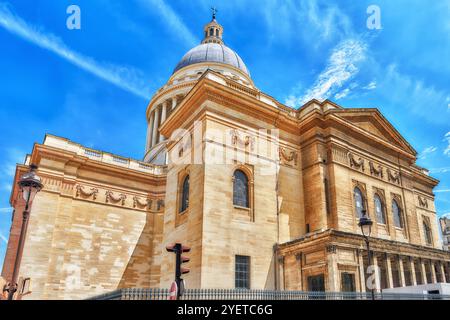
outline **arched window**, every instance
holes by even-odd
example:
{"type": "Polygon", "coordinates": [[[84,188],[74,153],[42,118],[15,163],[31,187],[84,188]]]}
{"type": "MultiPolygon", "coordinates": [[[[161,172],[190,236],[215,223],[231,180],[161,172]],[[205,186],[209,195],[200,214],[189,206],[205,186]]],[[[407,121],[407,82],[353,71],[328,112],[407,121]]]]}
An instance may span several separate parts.
{"type": "Polygon", "coordinates": [[[233,204],[240,207],[249,208],[249,183],[247,175],[242,171],[237,169],[234,173],[233,186],[233,204]]]}
{"type": "Polygon", "coordinates": [[[392,204],[392,209],[394,221],[394,225],[399,228],[403,228],[403,225],[401,209],[397,201],[393,199],[392,204]]]}
{"type": "Polygon", "coordinates": [[[355,187],[354,192],[354,200],[356,212],[357,217],[360,218],[363,216],[363,212],[365,209],[365,203],[363,195],[360,189],[361,188],[355,187]]]}
{"type": "Polygon", "coordinates": [[[425,238],[426,242],[428,245],[432,245],[432,236],[431,229],[429,223],[425,217],[423,220],[423,225],[425,238]]]}
{"type": "Polygon", "coordinates": [[[181,213],[187,210],[189,206],[189,175],[187,175],[184,179],[182,185],[181,196],[181,200],[179,212],[181,213]]]}
{"type": "Polygon", "coordinates": [[[385,207],[383,202],[378,194],[375,194],[374,198],[375,206],[375,210],[376,214],[377,222],[382,224],[386,224],[385,207]]]}
{"type": "Polygon", "coordinates": [[[210,29],[209,35],[212,36],[214,35],[214,30],[215,29],[211,28],[210,29]]]}
{"type": "Polygon", "coordinates": [[[219,37],[219,29],[216,29],[216,37],[219,37]]]}

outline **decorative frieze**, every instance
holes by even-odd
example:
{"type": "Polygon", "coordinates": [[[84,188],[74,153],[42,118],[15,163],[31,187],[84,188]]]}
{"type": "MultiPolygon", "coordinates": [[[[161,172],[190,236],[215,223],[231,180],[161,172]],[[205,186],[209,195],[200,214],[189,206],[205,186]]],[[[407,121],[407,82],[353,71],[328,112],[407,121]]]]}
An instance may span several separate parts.
{"type": "Polygon", "coordinates": [[[400,184],[400,175],[399,173],[392,170],[388,168],[386,171],[387,171],[388,181],[393,183],[400,184]]]}
{"type": "Polygon", "coordinates": [[[122,194],[116,195],[111,191],[106,191],[105,196],[106,194],[105,202],[107,203],[114,202],[116,203],[121,202],[122,207],[123,206],[125,205],[125,201],[127,197],[125,194],[122,194]]]}
{"type": "Polygon", "coordinates": [[[150,199],[143,200],[139,197],[138,196],[134,196],[133,199],[133,207],[136,208],[150,209],[152,204],[152,200],[150,199]]]}
{"type": "Polygon", "coordinates": [[[361,171],[364,172],[364,163],[365,163],[364,159],[360,157],[357,159],[355,159],[355,156],[351,153],[348,154],[350,165],[350,167],[361,171]]]}
{"type": "Polygon", "coordinates": [[[369,166],[371,175],[382,179],[383,177],[383,167],[382,169],[381,165],[375,165],[375,163],[371,161],[369,161],[369,166]]]}
{"type": "Polygon", "coordinates": [[[77,185],[76,188],[76,196],[77,198],[81,196],[87,197],[88,198],[92,196],[92,199],[95,201],[97,199],[98,189],[96,188],[92,188],[86,189],[82,186],[81,185],[77,185]]]}
{"type": "Polygon", "coordinates": [[[418,198],[419,204],[420,207],[428,209],[428,200],[426,198],[422,197],[419,194],[418,198]]]}

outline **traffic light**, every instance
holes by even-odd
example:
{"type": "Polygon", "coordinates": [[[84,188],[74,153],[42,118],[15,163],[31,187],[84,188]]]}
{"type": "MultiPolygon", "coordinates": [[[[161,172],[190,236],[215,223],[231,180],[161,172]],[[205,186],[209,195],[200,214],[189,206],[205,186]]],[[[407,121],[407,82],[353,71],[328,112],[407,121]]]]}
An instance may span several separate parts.
{"type": "Polygon", "coordinates": [[[177,297],[179,298],[184,293],[180,289],[183,287],[182,284],[183,279],[180,277],[184,274],[186,274],[190,272],[191,271],[187,268],[182,267],[182,264],[185,263],[189,262],[191,260],[189,258],[182,255],[184,253],[190,252],[190,247],[185,246],[180,243],[175,243],[177,244],[167,246],[166,249],[169,252],[175,253],[176,255],[175,281],[176,281],[178,288],[178,292],[177,297]]]}

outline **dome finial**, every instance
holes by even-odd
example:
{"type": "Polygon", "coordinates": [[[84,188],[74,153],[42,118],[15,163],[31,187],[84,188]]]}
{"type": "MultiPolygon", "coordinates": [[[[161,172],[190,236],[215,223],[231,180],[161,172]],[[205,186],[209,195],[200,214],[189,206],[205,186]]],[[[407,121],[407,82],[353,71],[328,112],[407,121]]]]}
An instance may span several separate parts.
{"type": "Polygon", "coordinates": [[[212,15],[212,20],[215,20],[216,19],[216,15],[218,11],[217,8],[213,7],[211,7],[212,15]]]}

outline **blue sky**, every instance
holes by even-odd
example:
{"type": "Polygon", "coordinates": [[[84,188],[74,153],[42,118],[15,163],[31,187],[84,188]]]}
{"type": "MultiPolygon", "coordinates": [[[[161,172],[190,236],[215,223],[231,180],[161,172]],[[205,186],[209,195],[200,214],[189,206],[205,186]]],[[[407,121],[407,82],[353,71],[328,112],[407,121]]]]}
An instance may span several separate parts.
{"type": "Polygon", "coordinates": [[[226,44],[238,52],[247,65],[258,88],[285,103],[296,107],[309,98],[330,99],[346,107],[377,107],[419,153],[418,164],[431,170],[431,175],[442,181],[436,190],[436,203],[439,216],[450,212],[450,1],[397,0],[393,1],[328,1],[201,0],[197,1],[165,0],[60,0],[0,1],[0,265],[3,260],[11,219],[9,199],[15,164],[22,161],[35,142],[42,142],[45,132],[62,136],[87,146],[139,159],[143,157],[146,131],[145,110],[152,93],[165,83],[180,58],[201,40],[203,25],[210,21],[210,7],[215,5],[219,9],[218,19],[225,29],[224,39],[226,44]],[[75,4],[81,8],[81,30],[67,30],[67,6],[75,4]],[[369,30],[366,26],[368,5],[379,5],[381,16],[381,30],[369,30]]]}

